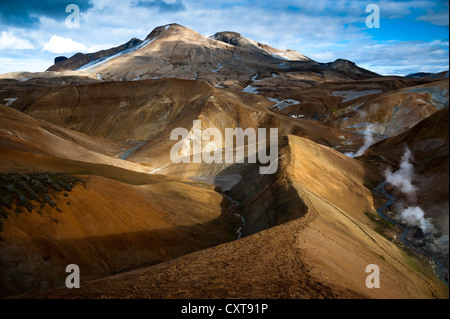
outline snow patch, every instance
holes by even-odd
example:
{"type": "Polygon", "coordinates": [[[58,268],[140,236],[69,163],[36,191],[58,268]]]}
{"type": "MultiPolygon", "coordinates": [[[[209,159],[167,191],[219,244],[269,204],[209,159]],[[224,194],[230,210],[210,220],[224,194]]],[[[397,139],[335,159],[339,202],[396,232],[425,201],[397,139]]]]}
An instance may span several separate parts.
{"type": "Polygon", "coordinates": [[[220,63],[219,62],[218,67],[217,69],[212,71],[213,73],[217,74],[219,70],[220,71],[223,67],[224,66],[220,63]]]}
{"type": "Polygon", "coordinates": [[[270,108],[278,108],[279,112],[280,111],[293,105],[297,105],[301,103],[301,102],[296,100],[290,99],[286,99],[281,101],[277,98],[268,98],[268,99],[276,104],[270,108]]]}
{"type": "Polygon", "coordinates": [[[290,66],[289,66],[285,63],[284,62],[280,64],[279,63],[278,67],[286,69],[290,68],[290,66]]]}
{"type": "Polygon", "coordinates": [[[287,53],[281,52],[277,53],[272,54],[272,58],[273,57],[278,59],[291,61],[293,60],[289,58],[286,54],[287,53]]]}
{"type": "Polygon", "coordinates": [[[140,44],[133,47],[103,58],[91,61],[88,63],[75,70],[77,71],[87,70],[89,69],[97,67],[115,58],[135,51],[144,47],[148,45],[154,41],[159,37],[157,35],[156,37],[152,39],[148,39],[144,41],[140,44]]]}
{"type": "Polygon", "coordinates": [[[355,90],[337,91],[333,91],[332,94],[334,96],[340,96],[346,98],[341,102],[345,102],[353,100],[363,96],[374,94],[378,94],[383,93],[383,91],[379,89],[375,89],[376,90],[353,91],[355,90]]]}
{"type": "Polygon", "coordinates": [[[249,85],[248,86],[244,88],[242,92],[245,93],[258,94],[258,92],[256,87],[251,87],[253,86],[249,85]]]}
{"type": "Polygon", "coordinates": [[[19,99],[16,97],[14,98],[5,98],[4,101],[6,101],[6,104],[4,105],[8,106],[12,106],[14,102],[15,102],[19,99]]]}

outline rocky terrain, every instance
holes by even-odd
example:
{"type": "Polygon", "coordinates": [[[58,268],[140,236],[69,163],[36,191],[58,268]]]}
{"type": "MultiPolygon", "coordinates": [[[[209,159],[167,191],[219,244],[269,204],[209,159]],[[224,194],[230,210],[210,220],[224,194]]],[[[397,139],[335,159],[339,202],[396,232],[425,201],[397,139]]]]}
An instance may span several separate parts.
{"type": "MultiPolygon", "coordinates": [[[[292,50],[281,50],[248,39],[235,32],[218,32],[209,38],[175,23],[156,28],[143,40],[134,39],[113,49],[92,53],[78,53],[40,73],[12,73],[0,75],[0,197],[0,297],[29,298],[448,298],[448,199],[448,73],[383,77],[344,59],[322,64],[292,50]],[[209,151],[220,151],[225,146],[225,128],[278,128],[278,153],[276,174],[260,175],[260,163],[173,163],[169,153],[175,141],[170,138],[173,128],[184,128],[192,132],[197,119],[204,130],[217,128],[223,138],[211,142],[209,151]],[[82,288],[70,290],[64,287],[67,264],[80,265],[82,288]],[[377,264],[381,270],[381,289],[366,288],[366,265],[377,264]],[[423,212],[411,220],[404,217],[409,208],[423,212]],[[377,191],[382,184],[387,194],[377,191]]],[[[251,156],[250,146],[245,147],[246,160],[251,156]]]]}

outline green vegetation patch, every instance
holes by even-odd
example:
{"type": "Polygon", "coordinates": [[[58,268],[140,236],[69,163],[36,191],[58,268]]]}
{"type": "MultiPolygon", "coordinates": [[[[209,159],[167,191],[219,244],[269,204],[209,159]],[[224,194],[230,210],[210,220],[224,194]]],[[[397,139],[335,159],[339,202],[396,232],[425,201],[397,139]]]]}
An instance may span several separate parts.
{"type": "Polygon", "coordinates": [[[26,209],[30,214],[36,206],[32,204],[32,200],[40,203],[40,208],[43,208],[46,204],[60,211],[57,206],[56,202],[52,200],[50,194],[53,192],[70,192],[76,183],[80,182],[84,183],[82,180],[72,175],[59,173],[39,172],[26,174],[20,173],[14,173],[0,174],[0,233],[3,229],[2,219],[8,218],[8,210],[12,210],[15,205],[15,213],[21,213],[26,209]]]}
{"type": "Polygon", "coordinates": [[[386,238],[390,240],[390,238],[386,235],[385,230],[388,229],[395,229],[396,225],[384,219],[376,213],[372,213],[369,211],[364,211],[364,213],[375,225],[375,226],[374,230],[381,235],[386,238]]]}
{"type": "Polygon", "coordinates": [[[392,223],[384,219],[376,213],[372,213],[368,211],[364,211],[364,213],[371,221],[384,228],[395,228],[395,224],[392,223]]]}

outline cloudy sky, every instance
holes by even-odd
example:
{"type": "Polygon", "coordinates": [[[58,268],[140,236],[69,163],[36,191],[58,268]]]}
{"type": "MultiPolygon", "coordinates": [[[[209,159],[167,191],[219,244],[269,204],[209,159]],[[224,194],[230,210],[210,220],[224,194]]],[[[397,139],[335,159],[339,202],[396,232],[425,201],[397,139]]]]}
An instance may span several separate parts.
{"type": "Polygon", "coordinates": [[[0,74],[15,71],[43,71],[53,64],[54,57],[61,55],[69,57],[77,52],[93,52],[122,44],[134,37],[144,39],[155,27],[175,22],[208,36],[220,31],[236,31],[249,38],[282,49],[294,49],[320,62],[329,62],[341,58],[352,60],[361,66],[382,74],[396,74],[403,75],[416,72],[439,72],[449,69],[449,0],[413,0],[409,1],[383,0],[362,1],[358,0],[257,0],[227,0],[223,1],[207,0],[0,0],[0,74]],[[366,7],[370,4],[377,4],[380,10],[380,28],[366,28],[366,7]],[[68,15],[66,8],[71,3],[80,7],[80,28],[68,28],[65,22],[68,15]]]}

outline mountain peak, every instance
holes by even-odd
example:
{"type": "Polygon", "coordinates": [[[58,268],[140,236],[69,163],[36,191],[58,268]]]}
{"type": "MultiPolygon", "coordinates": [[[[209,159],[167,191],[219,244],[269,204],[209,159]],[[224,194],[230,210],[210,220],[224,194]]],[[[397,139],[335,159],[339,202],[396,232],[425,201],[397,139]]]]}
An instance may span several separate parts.
{"type": "Polygon", "coordinates": [[[160,26],[159,26],[153,29],[151,33],[147,36],[145,40],[152,39],[163,34],[168,33],[173,34],[192,33],[196,33],[196,32],[186,27],[176,23],[170,23],[172,24],[168,24],[160,26]]]}

